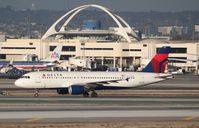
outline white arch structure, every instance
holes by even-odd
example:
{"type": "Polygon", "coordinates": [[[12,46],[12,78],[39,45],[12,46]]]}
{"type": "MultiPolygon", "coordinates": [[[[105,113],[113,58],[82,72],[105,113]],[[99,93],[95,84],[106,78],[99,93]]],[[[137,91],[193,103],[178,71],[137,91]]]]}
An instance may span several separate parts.
{"type": "MultiPolygon", "coordinates": [[[[80,6],[71,10],[58,19],[47,31],[43,36],[42,39],[46,39],[52,35],[54,35],[59,32],[62,31],[64,31],[64,29],[69,23],[73,18],[75,16],[80,12],[83,10],[87,9],[88,8],[97,8],[103,11],[109,15],[114,21],[117,24],[118,28],[116,34],[121,36],[125,39],[126,39],[127,42],[131,42],[131,40],[129,36],[127,35],[129,34],[131,35],[138,40],[139,40],[139,37],[137,35],[128,24],[128,23],[125,22],[124,19],[123,19],[119,16],[115,14],[112,14],[110,10],[104,7],[99,5],[89,4],[87,5],[80,6]],[[57,31],[55,28],[56,28],[56,25],[66,17],[68,16],[69,14],[70,16],[64,23],[60,29],[60,30],[57,31]],[[121,21],[126,27],[125,28],[121,25],[121,21]]],[[[56,36],[59,37],[61,36],[56,36]]]]}

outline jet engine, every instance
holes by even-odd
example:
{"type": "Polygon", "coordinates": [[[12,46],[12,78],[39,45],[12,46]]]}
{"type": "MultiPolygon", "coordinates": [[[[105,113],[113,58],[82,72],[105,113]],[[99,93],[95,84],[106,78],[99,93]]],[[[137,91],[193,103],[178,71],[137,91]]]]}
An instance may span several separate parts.
{"type": "Polygon", "coordinates": [[[57,93],[60,94],[68,94],[69,92],[68,93],[68,88],[59,88],[61,89],[57,89],[57,93]]]}
{"type": "Polygon", "coordinates": [[[68,90],[69,94],[74,95],[82,94],[86,91],[85,90],[84,86],[80,85],[73,85],[69,87],[68,90]]]}

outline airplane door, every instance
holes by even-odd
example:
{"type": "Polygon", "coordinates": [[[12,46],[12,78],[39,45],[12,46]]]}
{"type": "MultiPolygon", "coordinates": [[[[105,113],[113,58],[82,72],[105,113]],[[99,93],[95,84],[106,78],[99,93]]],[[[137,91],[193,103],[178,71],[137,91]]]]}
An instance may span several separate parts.
{"type": "Polygon", "coordinates": [[[39,75],[35,77],[35,85],[34,83],[35,88],[45,88],[45,85],[42,81],[42,79],[40,75],[39,75]]]}

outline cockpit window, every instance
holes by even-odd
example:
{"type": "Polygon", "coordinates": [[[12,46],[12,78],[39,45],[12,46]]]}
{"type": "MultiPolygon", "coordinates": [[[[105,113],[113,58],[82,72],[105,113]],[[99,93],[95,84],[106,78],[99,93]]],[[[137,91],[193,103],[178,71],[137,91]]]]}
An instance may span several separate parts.
{"type": "Polygon", "coordinates": [[[20,77],[23,78],[30,79],[30,76],[24,76],[20,77]]]}

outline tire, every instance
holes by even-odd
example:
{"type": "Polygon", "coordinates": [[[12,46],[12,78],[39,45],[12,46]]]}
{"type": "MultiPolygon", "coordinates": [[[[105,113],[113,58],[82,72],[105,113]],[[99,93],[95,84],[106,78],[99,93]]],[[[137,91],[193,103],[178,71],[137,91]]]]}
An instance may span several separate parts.
{"type": "Polygon", "coordinates": [[[89,97],[89,93],[88,92],[84,92],[83,95],[83,97],[89,97]]]}
{"type": "Polygon", "coordinates": [[[40,94],[36,93],[35,92],[34,97],[39,97],[39,95],[40,94]]]}
{"type": "Polygon", "coordinates": [[[98,97],[98,94],[96,92],[92,92],[91,95],[91,97],[98,97]]]}

